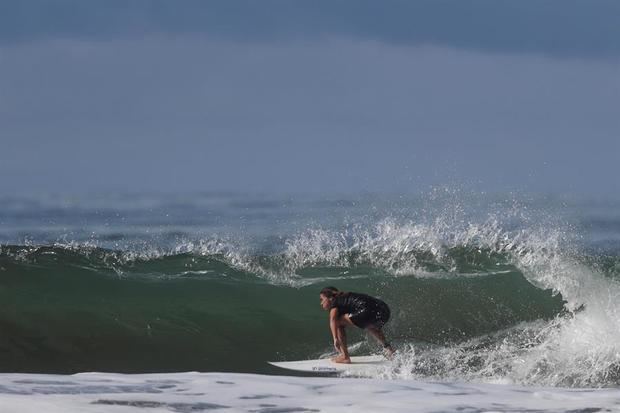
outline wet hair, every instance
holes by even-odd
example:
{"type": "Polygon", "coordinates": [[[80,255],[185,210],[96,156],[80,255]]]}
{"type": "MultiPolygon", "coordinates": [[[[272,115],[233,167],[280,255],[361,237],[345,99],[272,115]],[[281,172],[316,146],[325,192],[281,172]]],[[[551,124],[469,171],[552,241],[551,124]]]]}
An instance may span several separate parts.
{"type": "Polygon", "coordinates": [[[324,295],[326,297],[331,299],[332,298],[340,295],[344,293],[340,291],[335,287],[331,286],[327,286],[329,287],[325,287],[321,290],[320,295],[324,295]]]}

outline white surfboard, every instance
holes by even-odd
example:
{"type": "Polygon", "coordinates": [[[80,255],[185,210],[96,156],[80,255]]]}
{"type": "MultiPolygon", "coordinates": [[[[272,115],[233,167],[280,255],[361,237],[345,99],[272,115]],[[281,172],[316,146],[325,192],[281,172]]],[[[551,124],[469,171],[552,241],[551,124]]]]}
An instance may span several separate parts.
{"type": "Polygon", "coordinates": [[[304,360],[300,361],[272,362],[267,363],[285,369],[304,372],[325,373],[347,373],[364,375],[373,373],[390,364],[390,361],[381,355],[371,355],[369,356],[351,356],[351,364],[338,363],[332,362],[329,358],[325,359],[304,360]]]}

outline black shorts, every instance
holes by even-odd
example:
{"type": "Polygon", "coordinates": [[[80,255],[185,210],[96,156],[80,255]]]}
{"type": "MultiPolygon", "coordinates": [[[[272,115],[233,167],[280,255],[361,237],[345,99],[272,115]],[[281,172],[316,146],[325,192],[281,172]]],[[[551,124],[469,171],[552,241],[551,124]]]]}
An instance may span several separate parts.
{"type": "Polygon", "coordinates": [[[354,313],[349,314],[350,319],[354,325],[362,329],[372,326],[379,328],[381,328],[390,320],[390,310],[386,303],[380,302],[375,305],[364,308],[354,313]]]}

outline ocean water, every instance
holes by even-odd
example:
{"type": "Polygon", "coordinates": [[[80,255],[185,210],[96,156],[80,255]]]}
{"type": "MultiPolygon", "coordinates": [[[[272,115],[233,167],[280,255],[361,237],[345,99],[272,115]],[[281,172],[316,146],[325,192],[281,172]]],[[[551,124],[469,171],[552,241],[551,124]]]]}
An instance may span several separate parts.
{"type": "MultiPolygon", "coordinates": [[[[413,195],[283,195],[212,193],[184,195],[158,194],[129,194],[0,196],[0,373],[0,403],[18,403],[32,393],[45,405],[49,397],[39,391],[49,381],[54,394],[64,394],[59,381],[76,382],[73,393],[83,394],[90,378],[112,382],[178,380],[185,392],[195,380],[201,383],[195,393],[212,394],[198,406],[163,395],[151,403],[130,405],[132,397],[88,399],[78,408],[74,397],[66,397],[65,411],[200,411],[227,406],[228,411],[346,411],[347,391],[330,390],[339,409],[332,410],[323,397],[312,403],[274,403],[283,376],[305,388],[303,395],[281,395],[311,400],[314,386],[336,388],[345,380],[386,391],[375,400],[406,400],[405,387],[423,388],[419,411],[492,409],[492,397],[507,398],[505,411],[539,407],[543,410],[614,409],[620,375],[620,199],[472,193],[447,187],[413,195]],[[385,332],[399,350],[392,366],[363,379],[296,377],[265,362],[328,357],[332,345],[325,312],[319,307],[318,290],[327,285],[382,297],[393,311],[385,332]],[[214,381],[245,383],[232,393],[245,397],[261,382],[270,401],[245,405],[233,404],[229,396],[213,394],[214,381]],[[469,386],[474,400],[440,403],[444,386],[469,386]],[[536,393],[579,403],[543,403],[536,393]],[[519,392],[535,398],[520,404],[512,397],[519,392]],[[94,371],[112,373],[95,376],[64,376],[94,371]]],[[[381,351],[375,342],[360,332],[350,332],[352,353],[362,355],[381,351]]],[[[400,405],[390,404],[385,411],[399,411],[400,405]]],[[[32,412],[42,406],[33,402],[32,412]]]]}
{"type": "Polygon", "coordinates": [[[616,412],[620,410],[620,398],[616,389],[581,389],[530,387],[476,383],[432,382],[400,379],[386,380],[359,378],[327,378],[274,376],[234,373],[178,373],[126,375],[114,373],[81,373],[73,375],[0,374],[0,407],[3,412],[36,413],[43,411],[50,413],[81,412],[100,413],[116,412],[123,413],[190,413],[194,412],[241,413],[329,413],[388,412],[400,413],[419,412],[463,412],[467,413],[500,412],[577,413],[616,412]]]}

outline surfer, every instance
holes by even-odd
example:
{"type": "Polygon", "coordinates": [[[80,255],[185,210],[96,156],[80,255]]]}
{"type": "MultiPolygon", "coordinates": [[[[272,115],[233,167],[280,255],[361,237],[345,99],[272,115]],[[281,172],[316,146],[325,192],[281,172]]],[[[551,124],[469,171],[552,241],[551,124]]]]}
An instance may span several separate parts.
{"type": "Polygon", "coordinates": [[[390,317],[390,310],[387,304],[379,299],[368,295],[351,292],[343,292],[334,287],[324,287],[320,293],[320,300],[322,308],[329,312],[329,323],[334,342],[334,347],[339,355],[331,360],[337,363],[351,363],[347,345],[345,327],[354,326],[367,331],[380,342],[389,357],[393,355],[394,351],[391,345],[387,342],[382,330],[383,327],[390,317]]]}

